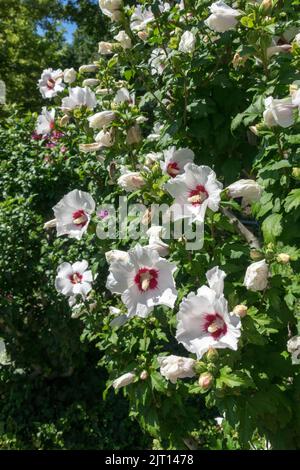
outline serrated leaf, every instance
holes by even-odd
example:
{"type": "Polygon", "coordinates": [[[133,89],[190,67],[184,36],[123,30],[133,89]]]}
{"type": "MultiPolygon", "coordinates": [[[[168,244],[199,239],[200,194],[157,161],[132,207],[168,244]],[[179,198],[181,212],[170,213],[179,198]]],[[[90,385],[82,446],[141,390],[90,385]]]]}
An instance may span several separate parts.
{"type": "Polygon", "coordinates": [[[296,189],[295,189],[290,192],[285,200],[285,204],[284,207],[286,211],[286,212],[290,212],[292,209],[296,209],[300,204],[300,188],[296,189]]]}
{"type": "Polygon", "coordinates": [[[281,223],[282,219],[282,214],[271,214],[271,215],[267,217],[264,221],[262,225],[262,229],[265,241],[268,243],[268,242],[272,242],[278,237],[279,237],[282,232],[283,227],[281,223]]]}

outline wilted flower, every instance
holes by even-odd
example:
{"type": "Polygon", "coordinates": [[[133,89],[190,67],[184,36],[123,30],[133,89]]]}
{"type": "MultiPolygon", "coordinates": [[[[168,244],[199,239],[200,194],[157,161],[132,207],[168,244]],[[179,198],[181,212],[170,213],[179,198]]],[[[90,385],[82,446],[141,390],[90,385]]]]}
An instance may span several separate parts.
{"type": "Polygon", "coordinates": [[[128,192],[132,192],[137,190],[144,186],[145,182],[144,178],[143,178],[139,172],[134,172],[130,171],[123,167],[121,170],[122,174],[121,175],[118,179],[118,184],[124,189],[128,192]]]}
{"type": "Polygon", "coordinates": [[[89,123],[89,127],[96,129],[100,129],[108,125],[114,120],[116,116],[114,112],[112,111],[107,111],[109,110],[105,111],[99,112],[89,117],[88,118],[89,123]]]}
{"type": "Polygon", "coordinates": [[[181,37],[178,49],[180,52],[187,53],[191,53],[194,51],[196,42],[196,38],[194,34],[190,31],[185,31],[181,37]]]}
{"type": "Polygon", "coordinates": [[[87,153],[97,151],[102,149],[104,147],[98,142],[93,142],[95,143],[83,144],[79,144],[79,150],[85,153],[87,153]]]}
{"type": "Polygon", "coordinates": [[[122,8],[122,0],[99,0],[99,4],[100,8],[104,15],[108,16],[112,21],[119,21],[121,18],[121,13],[120,9],[122,8]]]}
{"type": "Polygon", "coordinates": [[[163,151],[164,161],[161,161],[160,164],[163,173],[167,174],[173,178],[180,174],[184,173],[184,168],[187,163],[192,163],[194,159],[194,152],[187,148],[182,148],[178,149],[174,146],[163,151]]]}
{"type": "Polygon", "coordinates": [[[64,70],[63,75],[64,82],[70,84],[74,82],[76,80],[77,74],[74,68],[69,68],[64,70]]]}
{"type": "Polygon", "coordinates": [[[197,294],[192,292],[184,299],[180,305],[177,317],[178,322],[177,326],[176,339],[180,343],[189,351],[196,354],[199,360],[211,347],[216,349],[223,348],[229,348],[237,351],[238,339],[240,336],[240,320],[238,316],[228,313],[228,304],[223,294],[223,290],[225,273],[216,267],[207,272],[206,276],[210,287],[204,286],[198,289],[197,294]]]}
{"type": "Polygon", "coordinates": [[[193,368],[196,362],[194,359],[172,355],[168,356],[157,357],[160,367],[160,371],[161,375],[174,384],[178,381],[176,380],[178,379],[195,377],[195,372],[193,368]]]}
{"type": "Polygon", "coordinates": [[[76,108],[85,107],[89,109],[93,109],[97,104],[97,100],[95,95],[93,91],[92,91],[87,87],[83,88],[79,87],[69,88],[69,97],[62,98],[62,104],[61,109],[65,112],[71,111],[76,108]]]}
{"type": "Polygon", "coordinates": [[[205,22],[208,27],[216,32],[222,33],[227,31],[231,29],[234,29],[237,24],[238,20],[236,19],[242,14],[237,10],[232,8],[222,1],[218,1],[214,3],[209,7],[211,14],[205,22]]]}
{"type": "Polygon", "coordinates": [[[99,66],[95,64],[86,64],[81,66],[80,65],[79,72],[82,73],[88,73],[97,72],[99,70],[99,66]]]}
{"type": "Polygon", "coordinates": [[[78,294],[85,298],[92,288],[91,284],[93,281],[92,271],[87,270],[88,266],[88,262],[85,260],[72,264],[65,262],[58,267],[57,274],[55,281],[55,286],[58,292],[60,292],[64,295],[69,297],[78,295],[78,294]]]}
{"type": "Polygon", "coordinates": [[[110,264],[110,273],[108,277],[106,287],[113,293],[122,294],[121,298],[128,310],[128,317],[136,316],[147,317],[156,305],[164,305],[173,308],[177,297],[173,274],[176,269],[176,265],[160,257],[157,252],[147,247],[136,245],[133,249],[128,252],[129,261],[115,261],[110,264]]]}
{"type": "Polygon", "coordinates": [[[93,87],[99,85],[100,81],[99,79],[87,78],[89,79],[85,79],[82,83],[83,87],[93,87]]]}
{"type": "Polygon", "coordinates": [[[134,380],[136,376],[135,373],[131,372],[129,372],[124,374],[115,380],[114,381],[112,385],[113,385],[114,389],[118,389],[122,387],[126,386],[132,383],[134,380]]]}
{"type": "Polygon", "coordinates": [[[65,87],[64,83],[62,83],[63,77],[63,73],[61,69],[54,70],[51,68],[45,69],[42,73],[41,77],[38,81],[38,86],[43,98],[51,98],[55,97],[58,93],[63,91],[65,87]]]}
{"type": "Polygon", "coordinates": [[[49,112],[46,107],[42,107],[42,112],[38,117],[37,122],[35,130],[38,135],[42,135],[44,136],[50,134],[54,128],[55,122],[55,109],[51,109],[49,112]]]}
{"type": "Polygon", "coordinates": [[[287,128],[294,124],[294,118],[293,113],[294,105],[291,96],[283,99],[275,99],[271,96],[264,100],[265,106],[265,110],[263,116],[265,124],[269,127],[279,126],[285,128],[287,128]]]}
{"type": "Polygon", "coordinates": [[[98,43],[98,52],[102,55],[109,55],[113,53],[113,44],[108,42],[104,42],[102,41],[98,43]]]}
{"type": "Polygon", "coordinates": [[[120,261],[129,262],[129,253],[121,250],[112,250],[105,253],[106,261],[110,264],[117,261],[117,262],[120,261]]]}
{"type": "Polygon", "coordinates": [[[233,66],[235,69],[243,65],[244,65],[248,58],[248,56],[246,55],[241,56],[238,52],[236,52],[233,58],[232,62],[233,66]]]}
{"type": "Polygon", "coordinates": [[[300,336],[298,335],[289,339],[288,343],[287,341],[287,346],[288,352],[290,352],[292,356],[292,362],[295,366],[296,365],[300,364],[300,336]]]}
{"type": "Polygon", "coordinates": [[[249,179],[241,179],[229,185],[227,189],[230,197],[233,198],[242,198],[243,205],[247,205],[251,203],[256,202],[260,199],[262,192],[262,187],[258,183],[253,180],[249,179]]]}
{"type": "Polygon", "coordinates": [[[220,195],[222,188],[222,184],[217,181],[215,172],[207,166],[198,166],[192,163],[189,163],[184,167],[185,173],[169,180],[165,185],[165,188],[175,199],[172,210],[174,220],[179,220],[183,218],[189,218],[191,222],[204,222],[205,214],[207,207],[215,212],[219,209],[220,195]]]}
{"type": "Polygon", "coordinates": [[[141,142],[142,138],[142,135],[140,126],[137,124],[135,124],[135,125],[129,128],[127,132],[126,141],[127,144],[130,145],[136,144],[141,142]]]}
{"type": "Polygon", "coordinates": [[[157,75],[162,75],[166,67],[167,57],[165,50],[160,48],[155,48],[157,49],[153,49],[149,62],[149,64],[151,68],[151,74],[154,75],[159,74],[157,75]]]}
{"type": "Polygon", "coordinates": [[[132,47],[132,43],[131,39],[125,31],[121,31],[113,38],[118,42],[119,42],[121,46],[124,50],[129,49],[132,47]]]}
{"type": "Polygon", "coordinates": [[[131,104],[135,102],[135,95],[134,93],[130,93],[128,89],[123,87],[122,88],[118,90],[114,99],[114,102],[117,104],[126,103],[126,102],[131,104]]]}
{"type": "Polygon", "coordinates": [[[147,231],[147,235],[149,238],[148,246],[152,249],[156,250],[161,257],[166,257],[169,253],[169,246],[161,240],[160,236],[161,237],[164,230],[162,226],[151,226],[147,231]]]}
{"type": "Polygon", "coordinates": [[[82,235],[86,232],[91,216],[95,209],[95,202],[89,193],[75,189],[63,197],[56,206],[53,207],[54,214],[56,219],[57,235],[60,236],[65,234],[72,238],[81,239],[82,235]]]}
{"type": "Polygon", "coordinates": [[[101,144],[102,147],[111,147],[114,143],[114,134],[112,129],[110,130],[102,130],[96,135],[95,140],[96,142],[101,144]]]}
{"type": "Polygon", "coordinates": [[[268,266],[265,260],[263,260],[253,263],[247,268],[244,280],[244,285],[248,290],[255,291],[261,291],[267,288],[268,281],[268,277],[269,273],[268,266]]]}

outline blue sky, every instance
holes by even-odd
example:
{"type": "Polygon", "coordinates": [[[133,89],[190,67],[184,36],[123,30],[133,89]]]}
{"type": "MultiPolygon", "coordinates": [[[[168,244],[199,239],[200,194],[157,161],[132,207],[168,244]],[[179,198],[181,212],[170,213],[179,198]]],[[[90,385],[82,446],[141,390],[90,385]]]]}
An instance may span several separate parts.
{"type": "MultiPolygon", "coordinates": [[[[64,35],[65,38],[68,43],[72,43],[73,35],[74,31],[75,31],[77,26],[76,23],[70,22],[62,22],[62,28],[66,30],[65,34],[64,35]]],[[[39,35],[43,35],[43,30],[42,28],[38,26],[37,31],[39,35]]]]}

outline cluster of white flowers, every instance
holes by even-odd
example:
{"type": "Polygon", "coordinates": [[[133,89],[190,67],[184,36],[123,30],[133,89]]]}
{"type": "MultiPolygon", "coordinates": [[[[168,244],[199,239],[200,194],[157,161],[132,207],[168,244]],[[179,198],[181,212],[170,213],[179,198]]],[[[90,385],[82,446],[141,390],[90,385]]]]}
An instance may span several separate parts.
{"type": "MultiPolygon", "coordinates": [[[[158,305],[174,309],[178,295],[174,275],[179,266],[164,258],[170,255],[170,246],[164,242],[164,228],[154,224],[147,232],[148,246],[137,244],[127,252],[118,250],[110,250],[105,254],[110,269],[106,286],[111,293],[120,295],[124,310],[110,306],[110,313],[115,316],[110,325],[118,328],[134,317],[147,318],[158,305]]],[[[170,209],[174,221],[186,219],[190,225],[195,223],[203,227],[207,210],[215,212],[220,208],[223,186],[212,167],[194,164],[195,153],[190,149],[170,146],[169,140],[167,145],[158,151],[148,152],[142,163],[131,168],[122,163],[117,165],[118,177],[114,180],[126,192],[142,191],[147,184],[147,176],[154,167],[160,171],[164,184],[161,189],[173,197],[173,203],[170,209]]],[[[237,350],[241,331],[241,320],[247,313],[247,306],[240,304],[230,311],[224,293],[225,272],[215,266],[206,273],[208,286],[203,285],[195,292],[189,293],[178,306],[176,341],[199,360],[212,348],[237,350]]],[[[138,107],[134,90],[125,82],[118,81],[114,98],[109,100],[111,109],[103,109],[102,102],[97,100],[97,96],[112,93],[108,88],[101,88],[101,81],[97,78],[86,78],[81,85],[66,89],[66,84],[77,83],[78,74],[74,69],[56,70],[49,69],[44,70],[38,84],[42,96],[48,100],[64,92],[60,108],[66,121],[79,110],[85,111],[89,129],[98,131],[92,143],[80,144],[79,149],[84,152],[99,151],[112,147],[117,140],[118,116],[123,109],[130,110],[138,107]],[[90,89],[99,86],[94,92],[90,89]]],[[[116,53],[127,54],[135,40],[147,41],[155,19],[152,9],[140,5],[134,8],[130,20],[130,33],[123,24],[124,7],[122,0],[98,0],[101,11],[113,21],[120,23],[126,30],[120,30],[114,37],[116,43],[101,41],[98,46],[99,53],[104,56],[116,53]]],[[[95,201],[89,193],[75,189],[64,196],[53,208],[55,219],[46,223],[46,228],[56,226],[57,236],[65,235],[80,240],[87,230],[96,206],[95,201]]],[[[93,277],[86,260],[73,263],[62,263],[58,268],[55,284],[57,291],[68,297],[71,306],[75,304],[77,294],[85,301],[92,288],[93,277]]],[[[270,128],[277,126],[287,128],[294,124],[296,111],[300,106],[300,90],[295,89],[291,96],[283,99],[275,99],[271,96],[265,99],[264,123],[270,128]]],[[[174,385],[178,379],[195,377],[196,359],[172,355],[157,357],[161,374],[174,385]]],[[[236,28],[242,12],[229,6],[221,0],[210,5],[210,15],[204,24],[215,33],[223,33],[236,28]]],[[[263,188],[253,179],[241,179],[226,187],[226,194],[231,198],[242,198],[242,208],[260,200],[263,188]]],[[[254,292],[264,291],[268,287],[269,269],[267,262],[263,259],[250,265],[246,270],[244,281],[245,288],[254,292]]],[[[171,50],[164,46],[152,49],[148,63],[150,74],[161,76],[169,66],[171,50]]],[[[180,33],[176,54],[195,54],[199,33],[187,25],[180,33]]],[[[140,115],[126,127],[123,140],[128,146],[137,145],[143,140],[141,125],[148,119],[140,115]]],[[[50,134],[55,125],[55,110],[43,107],[36,126],[36,133],[43,136],[50,134]]],[[[137,379],[136,371],[130,371],[112,382],[115,389],[128,385],[137,379]]],[[[147,143],[159,141],[164,131],[164,126],[157,121],[147,139],[147,143]]],[[[299,336],[289,340],[288,350],[292,353],[294,362],[299,360],[299,336]]],[[[99,71],[99,64],[83,64],[79,69],[79,74],[93,73],[99,71]]],[[[212,382],[210,373],[200,377],[202,388],[208,389],[212,382]]],[[[159,11],[167,15],[171,7],[168,3],[159,2],[159,11]]],[[[273,45],[268,50],[268,57],[283,50],[283,46],[273,45]]],[[[299,33],[293,41],[300,46],[299,33]]],[[[184,10],[184,3],[180,2],[177,7],[184,10]]]]}

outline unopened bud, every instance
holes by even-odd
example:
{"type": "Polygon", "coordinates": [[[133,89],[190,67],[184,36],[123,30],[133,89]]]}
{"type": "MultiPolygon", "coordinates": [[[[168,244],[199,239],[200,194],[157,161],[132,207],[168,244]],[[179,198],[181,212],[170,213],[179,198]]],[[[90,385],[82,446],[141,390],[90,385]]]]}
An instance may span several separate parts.
{"type": "Polygon", "coordinates": [[[260,10],[264,12],[268,12],[271,8],[272,10],[273,4],[273,0],[263,0],[260,6],[260,10]]]}
{"type": "Polygon", "coordinates": [[[137,34],[140,39],[144,41],[146,41],[149,35],[146,31],[139,31],[137,34]]]}
{"type": "Polygon", "coordinates": [[[147,380],[149,375],[148,376],[148,372],[145,370],[143,370],[140,375],[140,379],[143,380],[147,380]]]}
{"type": "Polygon", "coordinates": [[[248,309],[247,306],[240,304],[236,306],[235,306],[233,310],[233,313],[239,316],[239,317],[244,318],[247,314],[248,309]]]}
{"type": "Polygon", "coordinates": [[[196,373],[196,374],[200,374],[206,371],[207,371],[207,366],[205,362],[201,361],[196,361],[196,363],[194,365],[194,369],[196,373]]]}
{"type": "Polygon", "coordinates": [[[211,362],[216,362],[218,359],[219,355],[217,350],[211,347],[210,347],[206,355],[208,361],[211,362]]]}
{"type": "Polygon", "coordinates": [[[284,264],[288,264],[290,261],[290,255],[289,255],[285,253],[280,253],[277,257],[277,261],[280,263],[284,264]]]}
{"type": "Polygon", "coordinates": [[[298,167],[293,167],[292,170],[292,176],[297,179],[300,179],[300,168],[298,167]]]}
{"type": "Polygon", "coordinates": [[[200,387],[204,390],[208,390],[212,387],[214,379],[211,373],[207,372],[200,374],[199,380],[198,382],[200,387]]]}

